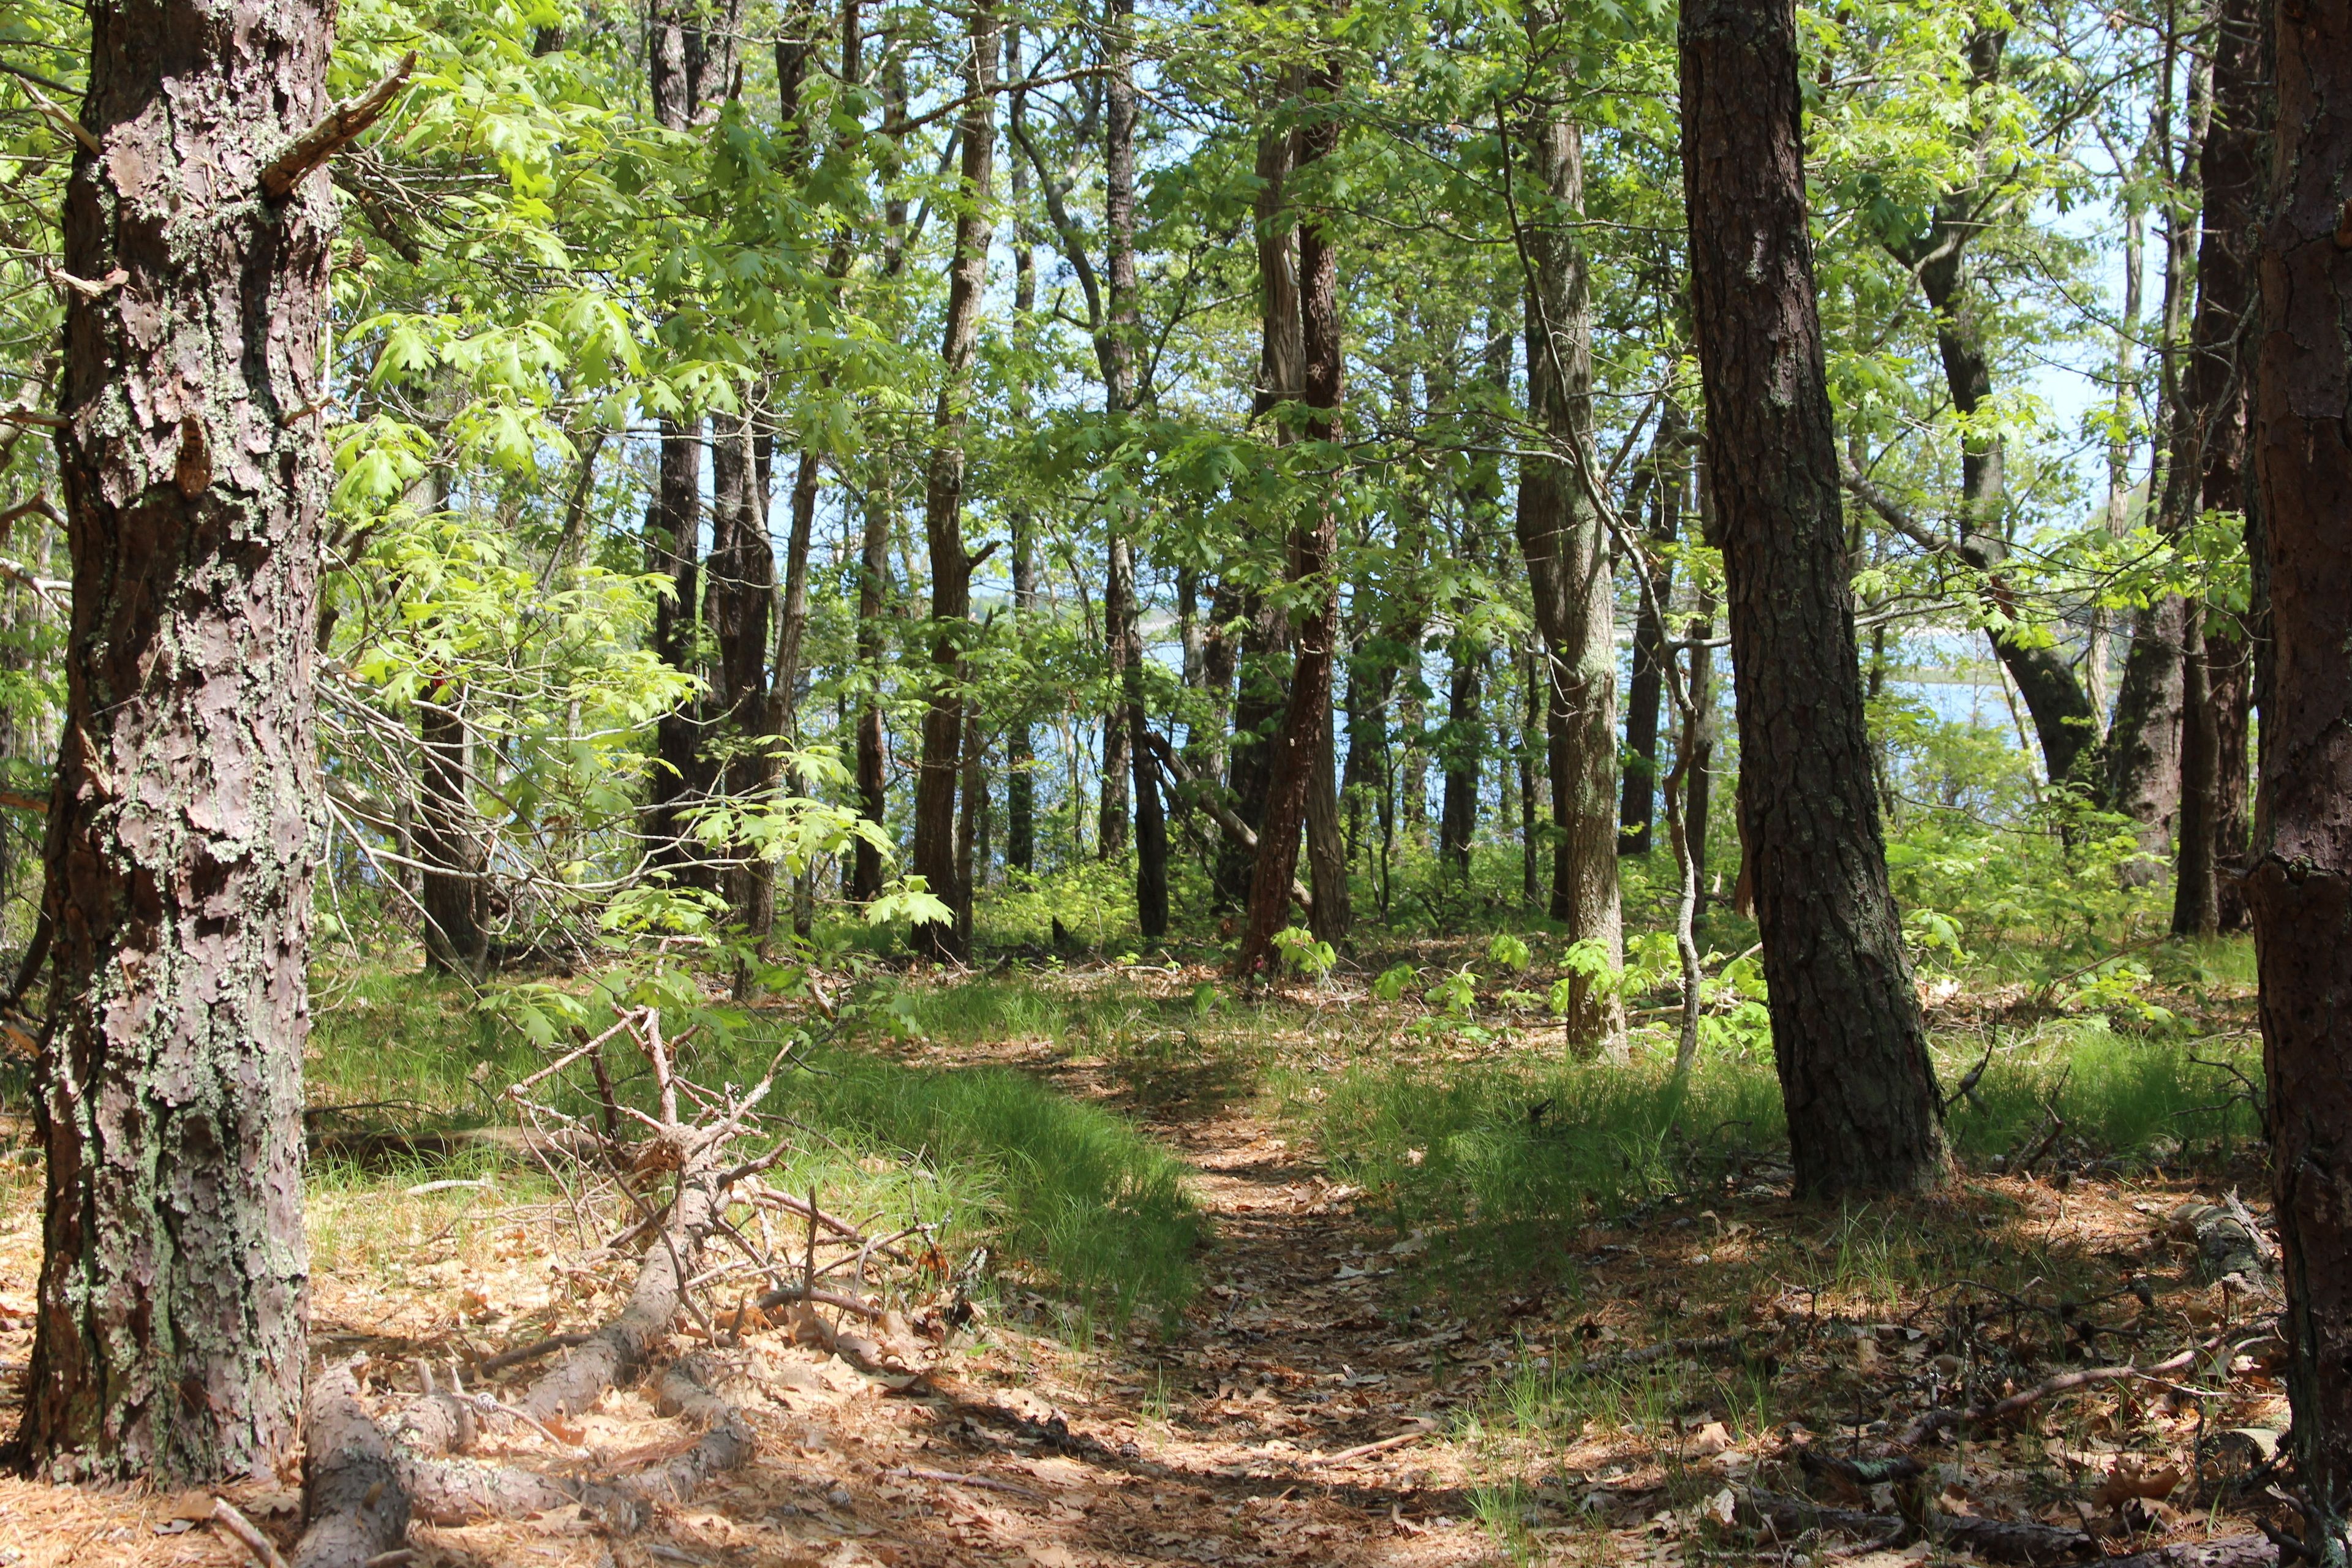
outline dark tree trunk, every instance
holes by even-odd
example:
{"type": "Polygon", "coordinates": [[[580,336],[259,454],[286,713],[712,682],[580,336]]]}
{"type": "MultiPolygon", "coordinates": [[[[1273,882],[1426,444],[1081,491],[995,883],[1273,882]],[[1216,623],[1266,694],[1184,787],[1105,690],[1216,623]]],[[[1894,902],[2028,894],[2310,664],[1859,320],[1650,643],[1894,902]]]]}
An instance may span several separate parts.
{"type": "MultiPolygon", "coordinates": [[[[1338,584],[1332,576],[1337,553],[1339,476],[1334,473],[1322,479],[1325,489],[1290,534],[1287,577],[1293,584],[1312,584],[1307,608],[1297,625],[1296,655],[1282,726],[1272,744],[1265,810],[1251,879],[1246,921],[1233,971],[1245,980],[1274,967],[1274,936],[1285,927],[1291,900],[1290,889],[1316,768],[1328,764],[1327,738],[1339,612],[1338,584]]],[[[1335,444],[1340,433],[1344,368],[1338,307],[1336,251],[1323,222],[1311,216],[1298,224],[1296,287],[1300,333],[1299,401],[1305,405],[1305,439],[1335,444]]],[[[1297,132],[1299,167],[1329,156],[1338,145],[1339,124],[1335,109],[1326,107],[1297,132]]],[[[1313,71],[1308,87],[1324,107],[1338,96],[1341,86],[1338,65],[1327,60],[1313,71]]],[[[1268,288],[1269,339],[1276,302],[1268,288]]]]}
{"type": "MultiPolygon", "coordinates": [[[[1660,552],[1648,593],[1641,596],[1633,647],[1633,668],[1625,722],[1626,763],[1620,815],[1619,853],[1646,856],[1652,846],[1658,781],[1659,723],[1666,652],[1663,613],[1671,601],[1673,576],[1671,559],[1660,552]]],[[[1679,407],[1669,402],[1662,417],[1649,476],[1655,490],[1652,544],[1671,546],[1679,532],[1682,422],[1679,407]]]]}
{"type": "MultiPolygon", "coordinates": [[[[1593,474],[1591,334],[1588,264],[1576,231],[1585,207],[1580,127],[1562,110],[1535,117],[1528,156],[1537,203],[1525,236],[1528,422],[1546,437],[1554,459],[1522,462],[1515,522],[1538,626],[1545,645],[1548,747],[1556,846],[1550,914],[1564,923],[1570,942],[1596,943],[1612,968],[1622,963],[1622,935],[1618,858],[1617,669],[1612,554],[1602,518],[1579,471],[1593,474]]],[[[1616,990],[1575,971],[1564,1031],[1572,1048],[1620,1058],[1627,1048],[1622,1002],[1616,990]]]]}
{"type": "Polygon", "coordinates": [[[462,694],[454,684],[443,686],[421,705],[419,788],[415,837],[415,858],[425,867],[418,879],[425,965],[434,972],[479,978],[487,966],[488,939],[483,921],[483,856],[470,798],[470,734],[461,709],[462,694]]]}
{"type": "Polygon", "coordinates": [[[1458,638],[1452,651],[1447,718],[1438,750],[1444,779],[1438,843],[1439,857],[1466,878],[1470,868],[1486,741],[1482,712],[1482,689],[1488,650],[1464,647],[1458,638]]]}
{"type": "MultiPolygon", "coordinates": [[[[1026,708],[1012,716],[1005,736],[1005,866],[1027,874],[1034,870],[1035,845],[1034,744],[1026,708]]],[[[1034,520],[1026,506],[1017,503],[1008,508],[1012,607],[1021,636],[1036,606],[1034,520]]],[[[1013,252],[1014,268],[1013,324],[1015,349],[1024,353],[1034,344],[1037,267],[1028,226],[1015,216],[1013,252]]],[[[1026,209],[1027,167],[1024,159],[1010,159],[1012,198],[1016,216],[1026,209]]],[[[1016,141],[1022,137],[1025,115],[1026,91],[1017,89],[1011,97],[1007,117],[1016,141]]],[[[1022,79],[1018,28],[1007,28],[1005,74],[1015,79],[1022,79]]],[[[1020,384],[1013,394],[1015,417],[1025,417],[1029,410],[1025,384],[1020,384]]]]}
{"type": "MultiPolygon", "coordinates": [[[[889,513],[887,493],[879,488],[866,498],[862,521],[856,655],[862,679],[866,683],[855,721],[856,780],[859,815],[877,828],[887,828],[886,735],[878,687],[882,673],[888,574],[889,513]]],[[[878,847],[861,838],[855,850],[852,897],[861,902],[872,900],[882,889],[883,858],[878,847]]]]}
{"type": "Polygon", "coordinates": [[[1520,788],[1520,829],[1522,858],[1522,894],[1524,906],[1532,911],[1542,904],[1538,805],[1539,784],[1537,760],[1539,754],[1538,741],[1544,731],[1543,683],[1539,655],[1530,647],[1519,663],[1520,683],[1526,706],[1515,747],[1520,788]]]}
{"type": "MultiPolygon", "coordinates": [[[[2199,154],[2204,211],[2197,259],[2198,303],[2181,389],[2182,425],[2194,445],[2174,456],[2185,491],[2193,474],[2198,505],[2203,511],[2243,514],[2246,510],[2246,314],[2254,305],[2253,236],[2260,222],[2265,74],[2256,0],[2228,0],[2215,11],[2210,117],[2199,154]]],[[[2248,642],[2237,616],[2208,605],[2187,651],[2181,819],[2175,931],[2202,933],[2242,926],[2245,910],[2239,888],[2246,850],[2248,642]]]]}
{"type": "MultiPolygon", "coordinates": [[[[715,658],[707,743],[719,754],[705,764],[730,796],[747,805],[771,794],[775,775],[769,686],[771,625],[776,596],[773,552],[767,529],[769,464],[761,461],[748,414],[714,419],[712,545],[705,594],[715,658]]],[[[772,867],[753,845],[730,844],[723,883],[730,907],[755,938],[764,938],[773,921],[772,867]]]]}
{"type": "MultiPolygon", "coordinates": [[[[702,675],[698,656],[702,457],[700,423],[661,419],[656,479],[646,522],[646,570],[671,578],[674,593],[657,605],[652,640],[656,655],[672,668],[689,675],[702,675]]],[[[707,796],[710,782],[703,758],[703,728],[700,700],[690,697],[656,721],[647,832],[653,862],[669,870],[683,884],[699,886],[709,880],[689,837],[689,816],[707,796]]],[[[666,130],[681,132],[701,121],[711,52],[692,0],[656,0],[647,13],[647,66],[653,118],[666,130]]]]}
{"type": "MultiPolygon", "coordinates": [[[[1966,244],[1980,228],[1986,198],[1979,182],[1989,174],[1980,151],[1976,179],[1939,197],[1925,235],[1889,239],[1887,249],[1917,275],[1923,293],[1936,314],[1936,331],[1948,389],[1963,418],[1974,418],[1993,395],[1979,302],[1967,287],[1966,244]]],[[[2097,733],[2097,715],[2059,648],[2045,645],[2029,629],[1988,630],[1994,651],[2014,682],[2030,715],[2048,776],[2054,783],[2075,780],[2097,733]]],[[[2003,615],[2021,613],[2001,574],[2008,552],[2005,510],[2005,450],[2000,437],[1973,431],[1964,437],[1958,554],[1986,578],[1989,598],[2003,615]]],[[[1967,37],[1967,67],[1972,84],[1989,87],[2000,80],[2007,34],[1980,28],[1967,37]]]]}
{"type": "Polygon", "coordinates": [[[1887,877],[1863,709],[1845,539],[1806,210],[1794,11],[1791,0],[1688,0],[1680,28],[1684,163],[1691,246],[1695,324],[1706,399],[1709,468],[1717,491],[1739,699],[1740,812],[1754,879],[1775,1046],[1800,1191],[1920,1190],[1939,1183],[1948,1169],[1937,1092],[1887,877]]]}
{"type": "MultiPolygon", "coordinates": [[[[1270,773],[1270,733],[1282,720],[1286,698],[1280,662],[1289,647],[1288,626],[1265,595],[1253,589],[1231,590],[1220,585],[1220,612],[1230,598],[1238,607],[1239,633],[1212,644],[1210,651],[1213,677],[1223,653],[1233,660],[1238,680],[1227,759],[1227,785],[1235,815],[1255,832],[1263,826],[1270,773]]],[[[1214,869],[1214,891],[1219,907],[1236,908],[1247,905],[1254,856],[1232,838],[1225,839],[1214,869]]]]}
{"type": "Polygon", "coordinates": [[[331,472],[319,413],[333,208],[330,179],[311,171],[281,199],[264,195],[263,169],[327,112],[332,7],[308,0],[224,12],[175,0],[92,5],[90,68],[80,120],[106,153],[75,153],[62,220],[64,273],[110,286],[67,291],[57,448],[73,584],[63,727],[47,825],[47,1008],[31,1104],[47,1168],[44,1246],[19,1456],[49,1476],[180,1486],[277,1472],[289,1460],[302,1411],[308,1266],[301,1197],[303,1073],[313,868],[321,841],[313,709],[321,525],[331,472]]]}
{"type": "Polygon", "coordinates": [[[959,960],[967,956],[970,889],[960,882],[954,850],[957,785],[963,727],[962,644],[969,622],[972,557],[964,543],[961,523],[971,377],[991,234],[987,215],[995,138],[993,97],[1003,28],[999,14],[984,0],[971,12],[969,101],[961,117],[961,189],[957,195],[954,247],[941,347],[942,377],[927,477],[925,523],[931,585],[932,689],[924,715],[911,856],[914,870],[957,915],[955,925],[930,923],[915,928],[916,946],[933,956],[959,960]]]}
{"type": "Polygon", "coordinates": [[[2273,666],[2266,706],[2255,862],[2246,887],[2255,927],[2275,1207],[2288,1304],[2280,1322],[2290,1350],[2286,1372],[2300,1494],[2340,1521],[2352,1498],[2352,969],[2344,960],[2352,934],[2352,442],[2344,421],[2352,361],[2352,250],[2345,241],[2345,171],[2352,166],[2352,14],[2343,6],[2278,5],[2273,13],[2276,88],[2270,217],[2261,247],[2251,453],[2265,547],[2273,666]]]}
{"type": "Polygon", "coordinates": [[[2142,886],[2155,879],[2170,847],[2180,790],[2184,658],[2189,607],[2179,595],[2165,595],[2135,614],[2130,642],[2117,691],[2116,713],[2104,750],[2106,773],[2104,805],[2137,823],[2140,859],[2124,868],[2126,881],[2142,886]]]}

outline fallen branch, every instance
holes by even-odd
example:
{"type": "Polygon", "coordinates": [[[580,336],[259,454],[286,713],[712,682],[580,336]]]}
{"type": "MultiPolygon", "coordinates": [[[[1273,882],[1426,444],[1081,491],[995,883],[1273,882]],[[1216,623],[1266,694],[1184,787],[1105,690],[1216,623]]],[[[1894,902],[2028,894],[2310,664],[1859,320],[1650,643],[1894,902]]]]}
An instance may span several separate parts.
{"type": "Polygon", "coordinates": [[[534,1360],[560,1350],[568,1349],[584,1342],[590,1336],[584,1331],[554,1335],[530,1344],[502,1352],[474,1363],[472,1371],[475,1376],[487,1376],[507,1368],[534,1360]]]}
{"type": "Polygon", "coordinates": [[[2128,1364],[2087,1369],[2059,1374],[2011,1395],[1963,1409],[1948,1407],[1923,1412],[1895,1440],[1902,1447],[1913,1447],[1930,1441],[1955,1426],[2000,1420],[2017,1414],[2046,1397],[2107,1382],[2141,1378],[2161,1378],[2192,1366],[2200,1352],[2193,1349],[2146,1368],[2128,1364]]]}
{"type": "Polygon", "coordinates": [[[1736,1335],[1675,1339],[1625,1352],[1590,1357],[1566,1369],[1578,1373],[1593,1373],[1650,1364],[1671,1357],[1732,1354],[1744,1351],[1745,1342],[1736,1335]]]}
{"type": "Polygon", "coordinates": [[[997,1491],[1030,1499],[1040,1499],[1044,1495],[1034,1489],[1013,1483],[992,1479],[907,1466],[903,1466],[884,1473],[889,1476],[926,1480],[997,1491]]]}
{"type": "Polygon", "coordinates": [[[872,1321],[881,1321],[886,1316],[885,1310],[856,1297],[801,1284],[794,1284],[770,1290],[754,1300],[751,1306],[763,1313],[782,1305],[803,1301],[829,1306],[856,1314],[872,1321]]]}

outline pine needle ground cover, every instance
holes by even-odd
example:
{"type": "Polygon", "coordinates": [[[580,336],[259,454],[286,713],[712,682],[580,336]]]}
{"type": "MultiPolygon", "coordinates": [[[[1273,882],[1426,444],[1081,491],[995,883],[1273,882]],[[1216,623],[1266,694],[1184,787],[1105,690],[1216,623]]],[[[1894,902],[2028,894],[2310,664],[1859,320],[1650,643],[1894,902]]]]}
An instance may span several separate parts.
{"type": "MultiPolygon", "coordinates": [[[[625,1539],[574,1518],[418,1529],[422,1561],[447,1564],[696,1561],[724,1563],[1729,1563],[1828,1553],[1892,1538],[1911,1561],[2062,1560],[2236,1533],[2284,1412],[2261,1321],[2276,1284],[2259,1200],[2235,1231],[2231,1194],[2254,1194],[2245,989],[2223,959],[2164,956],[2139,994],[2170,1022],[1966,989],[1937,1002],[1939,1072],[1948,1090],[1984,1066],[1948,1117],[1963,1174],[1937,1199],[1830,1208],[1790,1196],[1769,1058],[1726,1043],[1677,1085],[1658,1044],[1627,1068],[1566,1061],[1541,1011],[1484,984],[1466,1011],[1420,992],[1388,1002],[1347,971],[1244,1004],[1207,969],[1074,963],[981,976],[892,974],[785,1085],[782,1107],[803,1131],[772,1184],[858,1219],[931,1225],[936,1251],[872,1269],[877,1290],[911,1320],[966,1291],[975,1310],[919,1381],[866,1368],[787,1322],[717,1314],[759,1447],[751,1465],[625,1539]],[[1923,1417],[1990,1407],[2084,1372],[2079,1384],[1906,1442],[1923,1417]]],[[[496,1091],[541,1058],[463,992],[362,973],[327,984],[310,1075],[313,1129],[352,1152],[315,1159],[310,1205],[318,1343],[330,1357],[363,1355],[384,1388],[609,1317],[628,1268],[579,1265],[562,1173],[491,1141],[391,1155],[362,1131],[505,1125],[496,1091]]],[[[186,1498],[73,1493],[0,1482],[0,1541],[33,1562],[238,1562],[186,1498]]],[[[696,1436],[647,1387],[621,1388],[559,1431],[494,1423],[485,1450],[501,1462],[558,1468],[675,1450],[696,1436]]],[[[38,1237],[37,1171],[14,1163],[0,1217],[0,1362],[22,1366],[38,1237]]],[[[704,1068],[742,1080],[804,1014],[763,1008],[704,1068]]],[[[268,1534],[293,1537],[290,1480],[229,1493],[268,1534]]],[[[1414,952],[1433,979],[1483,954],[1414,952]]]]}

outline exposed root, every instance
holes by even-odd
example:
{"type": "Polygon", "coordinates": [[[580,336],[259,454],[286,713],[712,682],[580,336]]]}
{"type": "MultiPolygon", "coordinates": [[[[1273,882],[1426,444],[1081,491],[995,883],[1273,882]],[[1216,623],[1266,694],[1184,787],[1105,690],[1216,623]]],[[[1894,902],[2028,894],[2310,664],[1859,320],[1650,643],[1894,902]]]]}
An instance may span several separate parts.
{"type": "Polygon", "coordinates": [[[348,1363],[324,1368],[310,1391],[304,1427],[306,1528],[293,1556],[293,1568],[360,1568],[403,1546],[412,1507],[390,1443],[359,1399],[356,1382],[348,1363]]]}

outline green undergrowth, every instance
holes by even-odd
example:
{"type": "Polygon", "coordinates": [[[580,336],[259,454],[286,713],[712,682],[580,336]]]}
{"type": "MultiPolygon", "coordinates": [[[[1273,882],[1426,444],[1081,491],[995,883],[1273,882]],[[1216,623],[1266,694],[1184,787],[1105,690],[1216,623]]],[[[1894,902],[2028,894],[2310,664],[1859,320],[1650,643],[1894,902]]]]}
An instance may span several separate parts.
{"type": "MultiPolygon", "coordinates": [[[[1079,1316],[1123,1323],[1135,1312],[1171,1318],[1190,1296],[1201,1218],[1184,1186],[1181,1163],[1115,1114],[1073,1099],[1029,1076],[1002,1068],[931,1069],[834,1042],[800,1049],[779,1076],[764,1109],[782,1118],[792,1151],[766,1179],[793,1192],[819,1191],[824,1206],[885,1229],[926,1223],[954,1267],[985,1247],[993,1277],[1052,1293],[1079,1316]]],[[[312,1119],[314,1128],[497,1126],[511,1120],[498,1096],[546,1059],[517,1032],[475,1006],[470,992],[415,975],[369,974],[324,984],[309,1067],[310,1104],[339,1109],[312,1119]]],[[[314,1184],[327,1191],[357,1190],[505,1172],[520,1182],[529,1175],[499,1150],[420,1159],[314,1162],[314,1184]]],[[[725,1039],[698,1035],[679,1050],[681,1070],[704,1085],[755,1082],[777,1055],[778,1025],[741,1016],[725,1039]]],[[[615,1047],[608,1055],[623,1100],[649,1109],[653,1093],[648,1068],[615,1047]]],[[[575,1082],[544,1085],[533,1094],[571,1113],[591,1110],[585,1073],[575,1082]]],[[[1052,998],[1026,992],[1041,1027],[1059,1021],[1052,998]]]]}
{"type": "MultiPolygon", "coordinates": [[[[1370,1203],[1401,1231],[1443,1230],[1459,1240],[1448,1255],[1506,1279],[1558,1274],[1575,1228],[1666,1194],[1717,1191],[1725,1177],[1780,1166],[1785,1180],[1786,1132],[1777,1080],[1769,1060],[1727,1057],[1703,1062],[1683,1083],[1658,1059],[1621,1067],[1552,1060],[1359,1066],[1323,1075],[1276,1074],[1276,1089],[1287,1114],[1310,1127],[1340,1180],[1366,1188],[1370,1203]]],[[[2260,1059],[2248,1042],[2185,1042],[2116,1031],[2096,1020],[2046,1027],[1998,1043],[1989,1058],[1963,1040],[1938,1053],[1938,1075],[1948,1092],[1981,1058],[1984,1069],[1971,1094],[1951,1106],[1947,1130],[1962,1162],[1980,1170],[2026,1152],[2053,1131],[2057,1152],[2071,1159],[2109,1159],[2141,1167],[2229,1159],[2258,1135],[2254,1109],[2235,1071],[2258,1083],[2260,1059]]]]}

